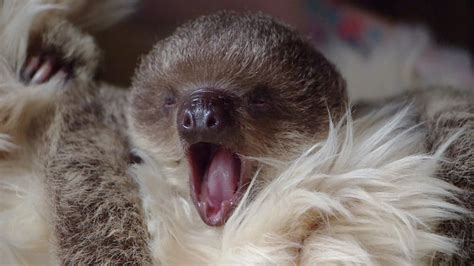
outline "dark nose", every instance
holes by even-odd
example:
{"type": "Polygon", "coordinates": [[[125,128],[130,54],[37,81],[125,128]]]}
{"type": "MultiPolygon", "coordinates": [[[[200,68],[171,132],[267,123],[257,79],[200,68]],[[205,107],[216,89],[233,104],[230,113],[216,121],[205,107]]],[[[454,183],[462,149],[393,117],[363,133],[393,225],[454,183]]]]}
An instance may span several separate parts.
{"type": "Polygon", "coordinates": [[[199,142],[206,142],[217,143],[222,142],[228,137],[230,129],[234,126],[232,114],[233,112],[233,106],[231,98],[224,92],[217,90],[208,89],[204,90],[198,90],[192,93],[183,103],[178,114],[177,121],[179,133],[184,140],[191,144],[199,142]]]}

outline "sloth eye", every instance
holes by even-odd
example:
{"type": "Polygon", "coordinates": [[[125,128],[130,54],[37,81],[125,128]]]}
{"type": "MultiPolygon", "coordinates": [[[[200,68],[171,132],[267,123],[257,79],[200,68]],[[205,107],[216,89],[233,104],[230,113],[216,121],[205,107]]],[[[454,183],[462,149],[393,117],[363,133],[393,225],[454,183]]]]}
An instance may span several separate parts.
{"type": "Polygon", "coordinates": [[[267,108],[271,100],[269,90],[265,87],[257,87],[251,94],[249,98],[249,104],[253,107],[261,109],[263,108],[267,108]]]}
{"type": "Polygon", "coordinates": [[[257,107],[265,107],[263,106],[267,104],[267,99],[263,97],[259,96],[260,97],[254,97],[250,100],[250,104],[257,107]]]}
{"type": "Polygon", "coordinates": [[[271,95],[269,91],[266,87],[259,87],[254,90],[248,96],[248,108],[250,114],[255,118],[261,118],[268,117],[271,112],[273,104],[272,103],[272,99],[271,95]]]}
{"type": "Polygon", "coordinates": [[[170,108],[175,106],[176,102],[176,97],[174,96],[169,96],[165,97],[164,101],[164,105],[166,108],[170,108]]]}

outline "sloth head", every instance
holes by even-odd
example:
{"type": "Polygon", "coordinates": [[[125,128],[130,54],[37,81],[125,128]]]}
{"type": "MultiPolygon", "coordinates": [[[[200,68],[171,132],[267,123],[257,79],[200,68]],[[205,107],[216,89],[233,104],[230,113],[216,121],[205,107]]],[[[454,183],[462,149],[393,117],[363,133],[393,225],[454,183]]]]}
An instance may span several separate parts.
{"type": "MultiPolygon", "coordinates": [[[[291,160],[310,143],[326,136],[330,117],[336,117],[344,111],[347,102],[344,82],[333,66],[304,38],[292,30],[269,17],[261,14],[238,14],[227,12],[221,12],[214,15],[202,17],[177,29],[175,33],[157,44],[148,56],[143,59],[134,79],[131,103],[131,126],[136,145],[152,154],[167,167],[176,164],[176,181],[189,185],[190,195],[203,221],[210,226],[223,225],[239,202],[256,170],[263,167],[247,157],[262,157],[280,160],[291,160]]],[[[272,178],[264,171],[259,178],[272,178]]]]}

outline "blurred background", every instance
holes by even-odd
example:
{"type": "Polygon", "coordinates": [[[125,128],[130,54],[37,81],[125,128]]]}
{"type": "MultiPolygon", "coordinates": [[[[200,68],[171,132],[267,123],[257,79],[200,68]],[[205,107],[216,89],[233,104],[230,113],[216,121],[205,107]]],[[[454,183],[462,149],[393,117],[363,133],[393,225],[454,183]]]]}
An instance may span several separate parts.
{"type": "MultiPolygon", "coordinates": [[[[368,68],[367,73],[347,74],[361,80],[372,73],[369,68],[379,68],[377,64],[370,63],[377,59],[377,52],[398,60],[405,55],[406,60],[398,63],[403,64],[410,62],[411,71],[408,78],[424,81],[431,76],[441,73],[446,77],[443,81],[436,79],[428,82],[456,82],[469,86],[474,84],[472,70],[472,55],[474,51],[474,1],[468,0],[443,1],[439,0],[386,1],[376,0],[362,0],[358,1],[340,0],[205,0],[198,1],[180,0],[140,0],[136,12],[126,20],[105,31],[97,34],[98,43],[105,52],[105,65],[103,73],[106,80],[118,85],[127,86],[140,57],[152,48],[154,43],[172,33],[177,26],[193,18],[223,9],[241,11],[262,11],[282,20],[311,38],[317,47],[322,51],[345,72],[344,68],[360,64],[368,68]],[[339,51],[335,47],[342,47],[339,51]]],[[[366,86],[361,81],[359,86],[366,86]]],[[[352,81],[355,86],[358,81],[352,81]]],[[[411,81],[404,85],[409,86],[411,81]]]]}

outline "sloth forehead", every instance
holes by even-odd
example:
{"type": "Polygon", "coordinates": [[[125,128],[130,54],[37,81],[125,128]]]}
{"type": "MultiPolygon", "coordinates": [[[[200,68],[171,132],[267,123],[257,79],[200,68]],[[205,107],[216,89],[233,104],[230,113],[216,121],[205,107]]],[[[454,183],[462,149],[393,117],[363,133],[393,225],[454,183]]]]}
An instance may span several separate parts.
{"type": "Polygon", "coordinates": [[[256,25],[250,26],[237,19],[235,23],[222,26],[201,24],[197,22],[184,27],[167,39],[157,44],[151,54],[145,59],[139,72],[143,73],[142,77],[155,79],[155,83],[183,83],[187,82],[198,83],[226,83],[231,84],[237,81],[241,83],[258,83],[263,80],[267,82],[273,78],[278,77],[278,84],[282,84],[285,78],[294,80],[311,66],[310,61],[303,58],[313,55],[312,50],[307,43],[296,34],[266,17],[260,30],[256,25]],[[194,24],[198,24],[197,30],[194,24]]]}
{"type": "Polygon", "coordinates": [[[297,33],[269,17],[261,14],[238,14],[230,12],[220,12],[214,15],[199,18],[177,29],[173,35],[158,43],[154,50],[153,56],[157,62],[156,66],[164,69],[178,63],[194,63],[209,64],[217,61],[245,65],[250,63],[254,66],[269,60],[273,61],[283,61],[289,53],[295,54],[300,49],[305,49],[305,40],[297,33]]]}

